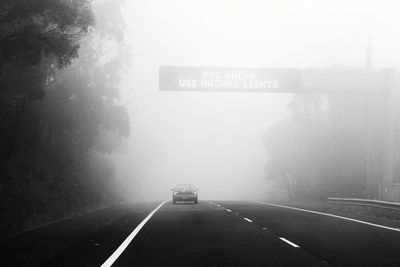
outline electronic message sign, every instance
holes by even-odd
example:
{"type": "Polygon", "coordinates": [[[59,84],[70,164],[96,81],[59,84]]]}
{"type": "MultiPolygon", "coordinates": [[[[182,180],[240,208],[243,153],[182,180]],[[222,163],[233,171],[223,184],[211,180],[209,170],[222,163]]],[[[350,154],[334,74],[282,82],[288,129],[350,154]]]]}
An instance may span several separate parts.
{"type": "Polygon", "coordinates": [[[299,93],[306,92],[311,93],[382,93],[384,90],[385,71],[374,71],[363,69],[341,70],[319,70],[309,69],[305,70],[286,68],[228,68],[206,67],[174,67],[164,66],[159,68],[159,89],[165,91],[220,91],[243,92],[266,92],[299,93]]]}
{"type": "Polygon", "coordinates": [[[297,87],[301,78],[299,70],[293,69],[283,69],[273,68],[269,69],[231,68],[214,68],[192,67],[160,67],[159,78],[159,86],[160,90],[179,90],[186,91],[188,90],[199,91],[260,91],[277,92],[290,91],[297,87]]]}

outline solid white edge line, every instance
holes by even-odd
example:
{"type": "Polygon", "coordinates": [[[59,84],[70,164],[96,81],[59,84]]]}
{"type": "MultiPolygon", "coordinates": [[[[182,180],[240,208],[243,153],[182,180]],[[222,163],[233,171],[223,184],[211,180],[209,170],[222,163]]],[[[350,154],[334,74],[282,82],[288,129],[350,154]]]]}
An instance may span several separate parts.
{"type": "Polygon", "coordinates": [[[279,239],[296,248],[299,248],[299,246],[292,242],[282,237],[279,237],[279,239]]]}
{"type": "Polygon", "coordinates": [[[284,208],[301,211],[305,212],[312,213],[320,215],[328,216],[340,219],[348,220],[349,221],[356,222],[372,226],[389,230],[400,232],[400,229],[381,225],[368,222],[350,218],[321,212],[309,210],[293,207],[275,204],[257,201],[248,201],[250,202],[267,205],[279,207],[284,208]]]}
{"type": "Polygon", "coordinates": [[[147,222],[154,214],[157,210],[161,208],[161,206],[167,202],[168,201],[164,201],[158,206],[140,223],[132,232],[123,242],[117,249],[101,266],[102,267],[110,267],[118,258],[123,252],[138,233],[147,222]]]}
{"type": "Polygon", "coordinates": [[[243,217],[244,219],[245,220],[249,222],[253,222],[253,221],[245,217],[243,217]]]}

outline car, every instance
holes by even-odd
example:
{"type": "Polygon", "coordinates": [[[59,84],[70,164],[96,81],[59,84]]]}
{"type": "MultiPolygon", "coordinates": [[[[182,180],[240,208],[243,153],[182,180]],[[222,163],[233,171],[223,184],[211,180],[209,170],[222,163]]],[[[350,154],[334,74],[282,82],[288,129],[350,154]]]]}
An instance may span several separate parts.
{"type": "Polygon", "coordinates": [[[178,184],[172,190],[172,200],[173,204],[176,204],[178,200],[179,201],[190,201],[197,205],[198,201],[198,189],[192,184],[178,184]]]}

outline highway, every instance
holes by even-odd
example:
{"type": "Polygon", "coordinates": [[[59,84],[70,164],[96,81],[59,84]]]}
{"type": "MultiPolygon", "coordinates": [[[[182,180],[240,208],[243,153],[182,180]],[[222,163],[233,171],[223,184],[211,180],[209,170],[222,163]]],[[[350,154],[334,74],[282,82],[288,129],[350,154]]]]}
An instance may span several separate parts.
{"type": "Polygon", "coordinates": [[[400,232],[393,229],[376,226],[332,216],[258,202],[224,201],[203,201],[197,205],[189,204],[155,203],[121,218],[47,262],[46,266],[217,266],[400,266],[400,232]]]}

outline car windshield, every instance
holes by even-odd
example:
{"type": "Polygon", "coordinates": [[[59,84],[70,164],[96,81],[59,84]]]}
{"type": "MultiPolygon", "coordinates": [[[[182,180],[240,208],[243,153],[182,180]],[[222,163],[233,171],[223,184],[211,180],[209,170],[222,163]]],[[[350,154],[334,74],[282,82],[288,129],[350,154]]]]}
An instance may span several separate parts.
{"type": "Polygon", "coordinates": [[[191,191],[195,191],[196,189],[194,185],[188,184],[180,184],[176,186],[175,185],[174,191],[184,192],[191,191]]]}

